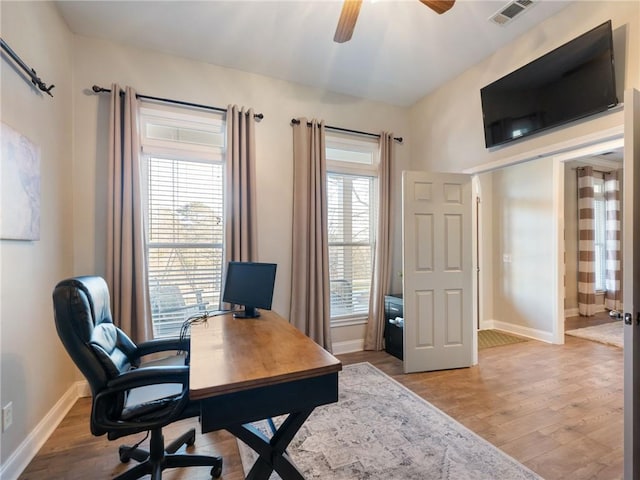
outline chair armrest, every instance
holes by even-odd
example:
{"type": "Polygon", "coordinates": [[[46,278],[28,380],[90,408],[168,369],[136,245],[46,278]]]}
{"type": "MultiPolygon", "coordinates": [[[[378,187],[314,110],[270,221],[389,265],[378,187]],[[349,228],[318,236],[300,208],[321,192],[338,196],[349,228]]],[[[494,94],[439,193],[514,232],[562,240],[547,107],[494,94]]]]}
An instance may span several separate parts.
{"type": "Polygon", "coordinates": [[[128,371],[109,381],[105,390],[101,391],[99,395],[103,396],[121,392],[135,388],[159,384],[172,383],[181,384],[187,387],[189,376],[189,366],[157,366],[137,369],[128,371]]]}
{"type": "Polygon", "coordinates": [[[135,353],[138,358],[149,354],[173,350],[178,351],[189,351],[190,343],[188,338],[171,337],[173,338],[164,338],[151,340],[137,344],[137,347],[135,353]]]}
{"type": "Polygon", "coordinates": [[[108,382],[107,387],[96,395],[93,402],[91,426],[92,432],[97,435],[108,433],[109,438],[112,439],[146,430],[161,427],[181,418],[181,414],[189,404],[188,388],[189,366],[165,366],[163,367],[151,367],[128,371],[108,382]],[[182,393],[169,403],[164,406],[160,416],[157,411],[150,417],[141,416],[135,419],[112,419],[108,413],[110,409],[109,405],[120,395],[124,392],[136,388],[167,383],[183,384],[182,393]]]}

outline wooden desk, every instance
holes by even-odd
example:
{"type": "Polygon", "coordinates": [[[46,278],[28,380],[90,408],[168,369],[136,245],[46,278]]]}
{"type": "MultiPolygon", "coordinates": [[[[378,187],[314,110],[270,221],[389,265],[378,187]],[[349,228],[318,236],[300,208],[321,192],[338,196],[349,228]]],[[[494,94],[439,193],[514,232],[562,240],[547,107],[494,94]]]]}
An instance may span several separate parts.
{"type": "Polygon", "coordinates": [[[343,366],[338,360],[274,312],[261,310],[261,317],[254,319],[234,319],[231,314],[210,318],[206,324],[197,324],[191,326],[190,399],[201,399],[201,417],[202,433],[225,428],[257,452],[259,457],[246,479],[267,479],[275,469],[284,480],[299,480],[304,478],[285,452],[288,445],[315,407],[338,401],[338,373],[343,366]],[[289,415],[270,439],[266,437],[247,423],[284,414],[289,415]]]}

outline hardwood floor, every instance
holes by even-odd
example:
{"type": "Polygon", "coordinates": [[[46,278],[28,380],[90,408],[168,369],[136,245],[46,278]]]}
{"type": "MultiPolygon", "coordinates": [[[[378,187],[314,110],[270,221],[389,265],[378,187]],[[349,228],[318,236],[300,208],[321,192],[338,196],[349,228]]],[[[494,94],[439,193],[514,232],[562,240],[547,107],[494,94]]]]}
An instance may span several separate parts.
{"type": "MultiPolygon", "coordinates": [[[[479,352],[479,365],[470,368],[429,373],[403,374],[401,361],[383,352],[361,352],[339,356],[344,364],[366,361],[371,363],[548,480],[559,479],[622,479],[623,451],[623,358],[622,349],[568,336],[564,347],[533,341],[485,349],[479,352]]],[[[121,442],[91,436],[88,426],[90,399],[80,399],[21,476],[19,480],[62,479],[108,479],[130,467],[118,462],[117,447],[121,442]]],[[[198,435],[193,452],[222,455],[224,459],[223,480],[243,479],[236,440],[227,432],[198,435]]],[[[208,468],[191,468],[165,471],[165,480],[193,480],[208,479],[208,468]]],[[[169,440],[197,422],[191,419],[165,429],[165,437],[169,440]]],[[[128,444],[140,440],[142,435],[124,438],[128,444]]]]}
{"type": "Polygon", "coordinates": [[[568,330],[582,328],[599,325],[601,324],[614,322],[615,321],[620,321],[610,317],[607,311],[603,312],[599,312],[592,316],[588,317],[581,316],[577,316],[565,318],[565,331],[568,330]]]}

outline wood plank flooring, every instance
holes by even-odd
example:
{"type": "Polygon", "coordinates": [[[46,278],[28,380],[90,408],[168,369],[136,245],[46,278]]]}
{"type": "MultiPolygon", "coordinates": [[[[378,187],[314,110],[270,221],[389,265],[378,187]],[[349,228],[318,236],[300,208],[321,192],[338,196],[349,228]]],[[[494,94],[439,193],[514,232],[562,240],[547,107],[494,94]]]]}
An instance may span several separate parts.
{"type": "MultiPolygon", "coordinates": [[[[383,352],[361,352],[339,356],[344,364],[368,361],[548,480],[561,479],[622,479],[623,451],[623,358],[621,349],[569,336],[564,346],[550,345],[534,341],[485,349],[479,352],[479,365],[471,368],[418,374],[402,374],[402,362],[383,352]]],[[[143,436],[126,437],[124,442],[110,442],[104,437],[91,437],[88,425],[90,399],[80,399],[18,480],[63,479],[67,480],[108,479],[130,467],[118,462],[117,447],[120,443],[133,443],[143,436]]],[[[236,440],[227,432],[216,432],[197,436],[193,453],[218,454],[224,457],[223,480],[238,480],[243,478],[236,440]]],[[[165,471],[165,480],[193,480],[208,479],[209,468],[191,468],[165,471]]],[[[187,420],[165,429],[165,437],[169,440],[192,425],[197,427],[196,420],[187,420]]]]}

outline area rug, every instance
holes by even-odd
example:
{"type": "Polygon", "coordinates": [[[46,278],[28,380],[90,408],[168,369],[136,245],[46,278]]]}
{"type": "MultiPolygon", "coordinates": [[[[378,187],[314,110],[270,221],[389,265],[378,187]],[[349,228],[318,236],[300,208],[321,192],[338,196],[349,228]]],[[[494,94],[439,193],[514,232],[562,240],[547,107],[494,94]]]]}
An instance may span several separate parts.
{"type": "MultiPolygon", "coordinates": [[[[287,451],[306,479],[357,480],[423,480],[427,479],[496,480],[541,479],[538,475],[519,463],[370,364],[346,365],[339,376],[339,402],[317,408],[298,432],[287,451]]],[[[257,455],[243,443],[238,441],[245,476],[255,461],[257,455]]],[[[270,431],[265,421],[256,425],[268,436],[270,431]]],[[[271,480],[281,478],[274,471],[271,480]]]]}
{"type": "Polygon", "coordinates": [[[565,331],[565,334],[590,340],[618,347],[623,348],[623,321],[614,321],[594,326],[565,331]]]}
{"type": "Polygon", "coordinates": [[[481,349],[517,343],[524,342],[528,339],[508,334],[497,330],[478,330],[478,348],[481,349]]]}

